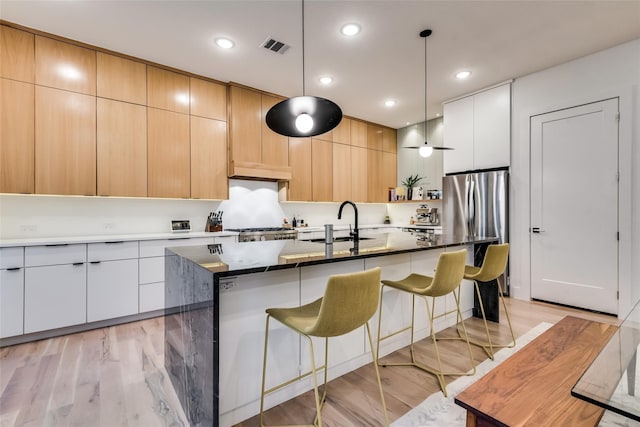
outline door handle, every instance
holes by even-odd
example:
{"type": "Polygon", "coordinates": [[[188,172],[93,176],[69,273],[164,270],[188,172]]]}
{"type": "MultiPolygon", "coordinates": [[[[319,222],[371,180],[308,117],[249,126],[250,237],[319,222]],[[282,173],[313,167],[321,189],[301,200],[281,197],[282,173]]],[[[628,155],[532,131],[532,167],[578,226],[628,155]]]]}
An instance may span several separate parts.
{"type": "Polygon", "coordinates": [[[535,234],[543,233],[546,231],[543,229],[538,228],[540,227],[532,227],[531,230],[532,233],[537,233],[535,234]]]}

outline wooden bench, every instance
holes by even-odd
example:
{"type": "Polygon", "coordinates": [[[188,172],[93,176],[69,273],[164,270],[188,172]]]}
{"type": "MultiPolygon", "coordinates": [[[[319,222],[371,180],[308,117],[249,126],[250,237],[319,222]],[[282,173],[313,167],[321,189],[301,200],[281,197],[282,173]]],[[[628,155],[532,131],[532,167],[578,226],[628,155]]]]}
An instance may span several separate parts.
{"type": "Polygon", "coordinates": [[[571,396],[571,389],[615,331],[615,326],[568,316],[548,330],[455,397],[455,402],[467,410],[467,426],[596,426],[603,414],[603,409],[571,396]]]}

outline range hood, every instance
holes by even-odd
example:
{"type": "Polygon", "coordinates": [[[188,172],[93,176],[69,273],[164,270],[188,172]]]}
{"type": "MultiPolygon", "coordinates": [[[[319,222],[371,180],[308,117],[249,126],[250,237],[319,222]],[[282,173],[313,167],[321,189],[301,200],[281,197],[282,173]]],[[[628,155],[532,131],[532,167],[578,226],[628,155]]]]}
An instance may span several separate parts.
{"type": "Polygon", "coordinates": [[[291,167],[261,163],[238,161],[231,160],[229,164],[229,178],[239,178],[256,180],[277,181],[290,181],[292,176],[292,171],[291,167]]]}

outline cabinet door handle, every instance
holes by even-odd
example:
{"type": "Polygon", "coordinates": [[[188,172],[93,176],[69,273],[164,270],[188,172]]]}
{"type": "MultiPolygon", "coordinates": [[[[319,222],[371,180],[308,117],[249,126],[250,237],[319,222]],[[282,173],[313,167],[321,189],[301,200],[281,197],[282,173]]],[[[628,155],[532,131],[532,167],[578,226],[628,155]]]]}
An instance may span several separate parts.
{"type": "Polygon", "coordinates": [[[531,230],[532,233],[541,234],[539,233],[543,233],[546,231],[543,229],[538,228],[540,227],[532,227],[531,230]]]}
{"type": "Polygon", "coordinates": [[[110,242],[105,242],[105,244],[121,244],[125,242],[123,241],[108,241],[110,242]]]}
{"type": "Polygon", "coordinates": [[[99,264],[102,262],[100,261],[92,261],[89,263],[94,264],[99,264]]]}
{"type": "Polygon", "coordinates": [[[10,271],[17,271],[21,270],[21,267],[10,267],[12,268],[8,268],[5,270],[10,271]]]}
{"type": "Polygon", "coordinates": [[[74,263],[71,265],[76,266],[80,266],[86,264],[83,262],[76,262],[78,263],[74,263]]]}
{"type": "Polygon", "coordinates": [[[64,246],[68,246],[68,244],[47,244],[44,246],[49,247],[53,247],[64,246]]]}

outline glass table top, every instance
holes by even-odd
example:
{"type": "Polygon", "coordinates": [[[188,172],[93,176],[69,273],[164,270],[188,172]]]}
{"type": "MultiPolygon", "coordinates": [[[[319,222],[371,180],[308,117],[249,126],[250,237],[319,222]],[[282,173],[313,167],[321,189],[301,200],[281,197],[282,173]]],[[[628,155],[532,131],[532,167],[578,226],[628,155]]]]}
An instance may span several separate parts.
{"type": "Polygon", "coordinates": [[[638,361],[637,355],[640,343],[640,301],[624,320],[608,342],[572,389],[571,394],[574,396],[637,421],[640,421],[640,379],[636,368],[638,361]]]}

